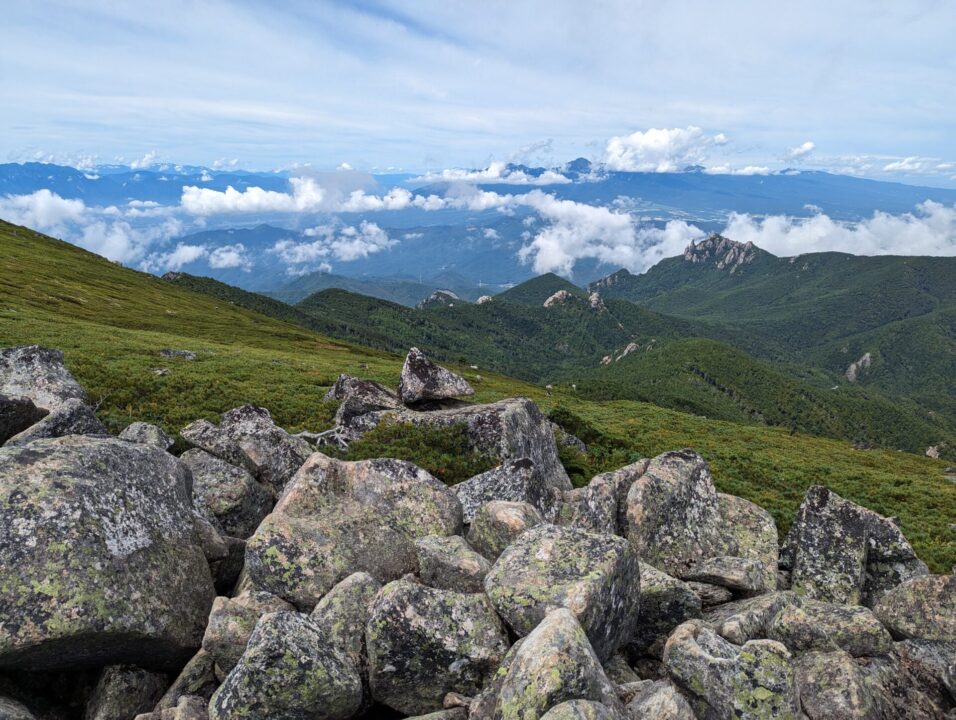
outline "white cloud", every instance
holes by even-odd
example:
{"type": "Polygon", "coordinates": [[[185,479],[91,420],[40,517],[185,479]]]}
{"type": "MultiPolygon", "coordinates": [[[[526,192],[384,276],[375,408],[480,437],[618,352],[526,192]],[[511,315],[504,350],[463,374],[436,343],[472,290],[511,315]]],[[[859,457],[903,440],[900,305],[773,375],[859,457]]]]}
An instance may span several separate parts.
{"type": "Polygon", "coordinates": [[[241,268],[247,272],[252,269],[252,261],[245,247],[241,242],[236,244],[223,246],[213,249],[209,254],[209,266],[213,269],[222,269],[241,268]]]}
{"type": "Polygon", "coordinates": [[[814,142],[810,141],[807,141],[797,146],[793,147],[788,150],[787,157],[792,160],[800,160],[804,159],[812,153],[816,146],[814,142]]]}
{"type": "Polygon", "coordinates": [[[956,205],[949,206],[927,200],[918,205],[913,212],[896,215],[878,212],[869,218],[857,223],[839,222],[819,212],[808,218],[795,218],[787,216],[773,216],[762,219],[743,214],[732,214],[721,234],[740,242],[751,242],[777,255],[790,256],[813,252],[839,251],[860,255],[880,255],[884,254],[952,256],[956,254],[956,205]]]}
{"type": "Polygon", "coordinates": [[[768,175],[772,174],[772,170],[768,167],[764,166],[747,166],[740,168],[733,168],[728,165],[721,165],[707,168],[706,172],[709,174],[722,175],[740,175],[744,176],[763,175],[768,175]]]}
{"type": "MultiPolygon", "coordinates": [[[[309,242],[299,242],[289,239],[277,241],[269,251],[278,256],[283,263],[294,266],[305,266],[314,265],[317,261],[332,258],[345,262],[360,259],[394,246],[398,241],[390,238],[386,232],[375,223],[364,221],[358,226],[337,227],[333,225],[319,226],[305,231],[305,235],[316,239],[309,242]]],[[[294,274],[320,269],[319,265],[304,270],[300,267],[292,269],[294,274]]]]}
{"type": "Polygon", "coordinates": [[[572,182],[569,178],[552,170],[545,170],[539,177],[529,174],[522,170],[509,169],[506,162],[491,162],[487,168],[482,170],[447,169],[437,173],[428,173],[413,180],[417,182],[442,182],[484,184],[543,185],[566,184],[572,182]]]}
{"type": "Polygon", "coordinates": [[[0,217],[12,223],[26,226],[45,233],[64,234],[69,223],[77,223],[83,220],[87,209],[85,203],[78,199],[66,199],[47,189],[41,189],[30,194],[22,195],[7,195],[0,198],[0,217]]]}
{"type": "Polygon", "coordinates": [[[884,172],[903,173],[925,173],[934,169],[935,161],[930,159],[911,156],[888,163],[883,168],[884,172]]]}
{"type": "Polygon", "coordinates": [[[132,169],[145,169],[155,164],[156,163],[157,155],[156,151],[150,151],[144,155],[141,159],[130,162],[129,167],[132,169]]]}
{"type": "Polygon", "coordinates": [[[302,177],[293,177],[288,181],[292,187],[292,194],[266,190],[256,186],[239,191],[229,185],[225,191],[221,191],[193,186],[183,186],[181,205],[184,210],[192,215],[207,216],[221,214],[275,213],[313,212],[319,210],[322,206],[325,196],[323,189],[312,178],[302,177]]]}
{"type": "Polygon", "coordinates": [[[209,182],[213,180],[213,176],[204,168],[200,176],[200,182],[209,182]]]}
{"type": "Polygon", "coordinates": [[[237,167],[239,163],[239,158],[226,159],[228,158],[219,158],[213,162],[213,169],[233,168],[237,167]]]}
{"type": "Polygon", "coordinates": [[[634,172],[677,172],[690,165],[701,164],[706,160],[708,149],[715,144],[722,145],[727,143],[727,137],[722,133],[712,137],[705,134],[701,127],[689,126],[685,128],[659,129],[654,127],[643,132],[637,131],[630,135],[613,137],[607,142],[604,155],[604,162],[608,170],[634,172]]]}
{"type": "Polygon", "coordinates": [[[499,239],[500,237],[499,233],[493,228],[485,228],[483,231],[484,238],[493,240],[495,239],[499,239]]]}

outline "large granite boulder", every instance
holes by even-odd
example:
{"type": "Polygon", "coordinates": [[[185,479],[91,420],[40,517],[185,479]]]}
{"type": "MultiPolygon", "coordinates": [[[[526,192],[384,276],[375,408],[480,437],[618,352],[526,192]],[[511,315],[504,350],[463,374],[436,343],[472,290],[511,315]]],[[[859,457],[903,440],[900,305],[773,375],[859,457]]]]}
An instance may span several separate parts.
{"type": "Polygon", "coordinates": [[[627,536],[642,560],[675,577],[682,577],[701,559],[728,554],[727,541],[714,484],[706,461],[690,449],[663,454],[651,460],[645,472],[631,484],[626,499],[627,536]]]}
{"type": "Polygon", "coordinates": [[[743,720],[761,720],[768,718],[800,720],[800,709],[795,674],[789,651],[780,643],[769,640],[752,640],[739,647],[722,638],[700,621],[690,621],[676,628],[665,645],[663,659],[669,675],[691,699],[691,705],[700,720],[722,720],[726,718],[739,718],[743,720]]]}
{"type": "Polygon", "coordinates": [[[843,604],[865,604],[871,607],[888,590],[911,578],[926,575],[929,571],[918,558],[894,522],[843,498],[823,486],[814,486],[808,489],[791,528],[780,558],[791,568],[791,586],[797,593],[815,599],[843,604]]]}
{"type": "Polygon", "coordinates": [[[650,461],[645,459],[613,471],[596,475],[580,493],[574,505],[569,523],[571,526],[596,532],[625,535],[627,526],[627,495],[631,486],[646,470],[650,461]]]}
{"type": "Polygon", "coordinates": [[[0,666],[39,669],[129,663],[149,668],[164,668],[184,663],[198,648],[214,594],[212,579],[194,525],[188,469],[174,457],[158,449],[114,439],[72,436],[34,442],[27,446],[0,449],[0,545],[0,566],[17,569],[0,584],[0,666]]]}
{"type": "Polygon", "coordinates": [[[314,453],[291,481],[274,509],[246,544],[246,569],[254,585],[286,599],[303,609],[312,609],[316,602],[338,582],[354,572],[366,572],[380,582],[389,582],[418,569],[415,539],[426,536],[460,534],[462,527],[460,503],[452,490],[422,469],[404,461],[385,459],[345,462],[314,453]]]}
{"type": "Polygon", "coordinates": [[[246,591],[233,598],[217,597],[212,606],[202,643],[202,649],[212,658],[217,672],[223,676],[235,667],[242,655],[260,617],[271,612],[289,612],[295,610],[291,605],[271,594],[259,591],[246,591]]]}
{"type": "Polygon", "coordinates": [[[273,496],[271,491],[256,481],[249,472],[199,449],[192,449],[182,454],[180,459],[189,467],[193,477],[193,493],[209,511],[228,535],[244,539],[252,535],[262,520],[272,508],[273,496]]]}
{"type": "Polygon", "coordinates": [[[913,578],[884,594],[874,608],[875,614],[896,638],[951,642],[956,642],[956,575],[933,575],[913,578]]]}
{"type": "Polygon", "coordinates": [[[349,659],[328,643],[327,637],[308,616],[293,612],[280,612],[265,614],[256,625],[244,654],[213,696],[209,704],[209,720],[346,720],[356,714],[362,703],[362,683],[357,669],[349,659]]]}
{"type": "Polygon", "coordinates": [[[738,645],[743,645],[749,640],[769,637],[771,622],[782,609],[799,602],[799,597],[791,591],[780,591],[727,603],[704,611],[704,620],[722,637],[738,645]]]}
{"type": "Polygon", "coordinates": [[[776,591],[777,585],[779,546],[777,527],[772,515],[766,510],[743,498],[718,492],[719,511],[726,531],[730,534],[732,545],[736,546],[736,555],[760,562],[762,570],[761,589],[765,591],[776,591]]]}
{"type": "Polygon", "coordinates": [[[624,715],[604,704],[589,700],[570,700],[555,706],[542,716],[542,720],[624,720],[624,715]]]}
{"type": "Polygon", "coordinates": [[[495,678],[472,709],[472,718],[502,720],[538,720],[551,708],[570,700],[589,700],[602,704],[613,712],[622,713],[623,709],[614,685],[607,677],[581,626],[570,609],[561,608],[549,612],[533,631],[511,649],[495,678]]]}
{"type": "Polygon", "coordinates": [[[245,405],[224,413],[218,429],[237,444],[254,465],[256,478],[278,494],[312,452],[311,446],[303,439],[290,434],[275,424],[268,410],[250,405],[245,405]]]}
{"type": "Polygon", "coordinates": [[[468,696],[476,694],[499,666],[508,649],[507,633],[487,598],[481,594],[469,594],[433,589],[405,579],[390,583],[382,589],[371,608],[366,629],[370,685],[374,699],[406,714],[418,714],[441,709],[443,697],[453,691],[468,696]]]}
{"type": "Polygon", "coordinates": [[[663,651],[663,645],[672,630],[686,621],[701,617],[702,608],[700,598],[686,583],[641,562],[640,567],[640,604],[639,616],[629,648],[639,654],[645,654],[660,657],[663,651]]]}
{"type": "Polygon", "coordinates": [[[454,490],[462,504],[464,523],[470,524],[479,508],[487,502],[496,501],[525,502],[533,506],[547,519],[552,520],[557,512],[558,495],[535,471],[534,464],[529,458],[518,458],[455,485],[454,490]]]}
{"type": "Polygon", "coordinates": [[[27,429],[47,415],[49,411],[37,407],[31,399],[25,397],[11,396],[0,394],[0,445],[4,444],[8,439],[27,429]]]}
{"type": "Polygon", "coordinates": [[[335,417],[337,424],[346,424],[354,418],[374,411],[400,408],[401,404],[399,397],[392,391],[379,383],[365,379],[361,379],[345,374],[341,374],[324,397],[325,400],[339,400],[340,404],[335,417]]]}
{"type": "Polygon", "coordinates": [[[682,575],[686,580],[715,585],[748,594],[758,594],[769,589],[765,585],[767,578],[763,565],[759,560],[730,556],[719,556],[704,559],[694,565],[682,575]]]}
{"type": "Polygon", "coordinates": [[[476,551],[489,560],[494,561],[513,540],[529,529],[542,524],[544,519],[535,507],[525,502],[491,501],[481,506],[473,517],[468,531],[467,540],[476,551]]]}
{"type": "Polygon", "coordinates": [[[514,398],[483,405],[475,405],[423,412],[407,408],[393,411],[374,412],[362,417],[360,431],[369,430],[388,418],[400,423],[446,427],[463,424],[472,448],[476,451],[499,459],[502,463],[527,458],[533,462],[534,473],[543,485],[563,491],[571,489],[571,484],[558,456],[557,445],[548,420],[532,400],[524,398],[514,398]]]}
{"type": "Polygon", "coordinates": [[[473,395],[475,390],[462,377],[432,362],[417,348],[412,347],[407,356],[401,374],[398,391],[403,403],[410,404],[425,400],[440,400],[473,395]]]}
{"type": "Polygon", "coordinates": [[[236,441],[227,436],[218,426],[207,420],[202,419],[193,422],[180,430],[181,437],[189,444],[231,464],[245,469],[252,474],[256,474],[258,469],[256,465],[243,450],[236,441]]]}
{"type": "Polygon", "coordinates": [[[0,394],[11,396],[19,396],[30,398],[39,409],[52,410],[68,400],[74,399],[86,402],[87,397],[85,391],[65,367],[63,355],[60,351],[35,345],[15,347],[0,348],[0,394]]]}
{"type": "Polygon", "coordinates": [[[808,599],[801,599],[782,608],[769,623],[768,637],[784,644],[793,652],[844,650],[854,657],[883,655],[889,653],[893,648],[892,638],[870,609],[864,607],[836,605],[808,599]]]}
{"type": "Polygon", "coordinates": [[[129,665],[116,665],[103,668],[86,706],[84,720],[128,720],[138,714],[150,711],[162,695],[169,681],[165,675],[144,670],[138,667],[129,665]]]}
{"type": "Polygon", "coordinates": [[[155,425],[149,423],[137,421],[130,424],[119,434],[119,438],[127,441],[150,445],[154,446],[167,451],[171,450],[174,445],[174,440],[161,428],[155,425]]]}
{"type": "Polygon", "coordinates": [[[8,439],[4,445],[6,447],[22,446],[39,439],[54,438],[70,435],[109,436],[108,430],[95,415],[92,409],[81,400],[69,399],[58,405],[44,417],[34,424],[8,439]]]}
{"type": "Polygon", "coordinates": [[[697,720],[695,715],[689,703],[670,680],[646,680],[640,682],[640,689],[635,688],[631,690],[637,690],[629,700],[626,707],[627,717],[640,720],[644,719],[653,720],[697,720]]]}
{"type": "Polygon", "coordinates": [[[637,557],[629,543],[620,537],[551,525],[542,525],[524,533],[505,549],[485,578],[485,590],[498,612],[517,635],[524,636],[531,632],[552,608],[565,607],[571,610],[585,631],[596,655],[604,661],[632,638],[637,624],[640,599],[640,574],[637,557]]]}
{"type": "Polygon", "coordinates": [[[457,535],[447,536],[430,535],[416,541],[419,566],[419,576],[424,584],[434,588],[470,593],[483,592],[484,579],[491,567],[490,562],[470,547],[465,539],[457,535]]]}
{"type": "Polygon", "coordinates": [[[796,660],[796,672],[803,712],[812,720],[876,720],[882,716],[877,710],[874,697],[867,686],[862,668],[849,653],[839,650],[808,652],[796,660]]]}
{"type": "Polygon", "coordinates": [[[201,648],[186,664],[166,690],[155,707],[155,711],[170,710],[176,708],[180,700],[185,697],[202,697],[207,704],[219,683],[216,676],[214,660],[201,648]]]}

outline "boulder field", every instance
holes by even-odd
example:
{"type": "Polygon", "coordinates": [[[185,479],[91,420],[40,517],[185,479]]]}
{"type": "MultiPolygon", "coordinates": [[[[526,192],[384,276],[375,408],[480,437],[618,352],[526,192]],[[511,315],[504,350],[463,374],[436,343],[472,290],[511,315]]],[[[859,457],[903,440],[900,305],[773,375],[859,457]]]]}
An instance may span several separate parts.
{"type": "Polygon", "coordinates": [[[156,426],[137,421],[113,438],[99,420],[57,351],[35,346],[0,350],[0,720],[331,720],[414,717],[436,720],[806,720],[956,717],[956,576],[931,575],[893,521],[816,485],[808,490],[782,545],[771,514],[743,498],[717,493],[708,462],[691,449],[679,449],[595,476],[585,487],[573,488],[558,459],[557,432],[532,401],[518,398],[485,405],[460,401],[473,391],[463,379],[412,349],[397,392],[374,382],[342,375],[327,394],[340,403],[333,430],[293,435],[277,425],[266,408],[245,406],[226,411],[218,423],[200,419],[179,431],[180,443],[156,426]],[[353,461],[331,458],[328,444],[344,447],[384,421],[464,427],[472,448],[498,459],[499,466],[450,488],[413,463],[387,458],[353,461]]]}

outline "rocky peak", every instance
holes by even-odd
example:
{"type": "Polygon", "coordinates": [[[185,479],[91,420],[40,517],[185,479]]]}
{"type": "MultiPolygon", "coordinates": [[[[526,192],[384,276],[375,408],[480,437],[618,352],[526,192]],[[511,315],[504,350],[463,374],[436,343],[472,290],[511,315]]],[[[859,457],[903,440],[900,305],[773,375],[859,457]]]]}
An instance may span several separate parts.
{"type": "Polygon", "coordinates": [[[732,275],[739,267],[751,263],[757,256],[757,249],[752,242],[740,243],[729,239],[718,234],[714,234],[699,242],[691,242],[683,253],[683,259],[695,263],[714,263],[719,270],[728,269],[732,275]]]}
{"type": "Polygon", "coordinates": [[[574,299],[574,296],[568,291],[563,289],[556,292],[547,298],[543,304],[544,307],[550,307],[556,305],[566,304],[574,299]]]}
{"type": "Polygon", "coordinates": [[[589,305],[591,309],[599,313],[607,310],[606,304],[601,296],[598,292],[592,292],[589,296],[589,305]]]}
{"type": "Polygon", "coordinates": [[[417,305],[418,310],[431,307],[451,307],[461,300],[457,294],[450,290],[442,289],[438,289],[427,298],[417,305]]]}

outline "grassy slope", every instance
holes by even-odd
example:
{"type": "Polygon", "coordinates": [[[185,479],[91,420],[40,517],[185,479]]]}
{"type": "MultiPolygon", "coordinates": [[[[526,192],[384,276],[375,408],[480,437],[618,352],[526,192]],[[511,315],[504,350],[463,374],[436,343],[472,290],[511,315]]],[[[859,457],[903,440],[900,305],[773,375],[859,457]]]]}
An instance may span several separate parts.
{"type": "MultiPolygon", "coordinates": [[[[267,406],[280,423],[292,429],[321,429],[328,424],[332,411],[320,396],[339,372],[353,372],[395,385],[400,371],[401,357],[345,344],[122,268],[69,245],[0,222],[0,345],[39,343],[61,348],[72,371],[100,404],[99,413],[115,431],[132,420],[156,421],[172,432],[199,416],[215,419],[220,412],[246,401],[267,406]],[[205,351],[196,361],[168,360],[157,356],[165,346],[205,351]],[[150,370],[156,367],[170,367],[169,375],[157,378],[150,370]]],[[[484,402],[518,394],[532,397],[546,410],[559,404],[572,410],[632,454],[651,455],[678,447],[695,446],[712,464],[718,489],[748,497],[771,510],[783,530],[790,521],[806,487],[817,482],[880,512],[901,517],[903,528],[923,558],[939,573],[956,564],[956,538],[949,526],[956,513],[956,486],[943,479],[943,463],[904,453],[854,450],[845,442],[789,434],[786,430],[708,420],[635,401],[591,402],[561,389],[549,395],[539,386],[485,373],[475,399],[484,402]]]]}

